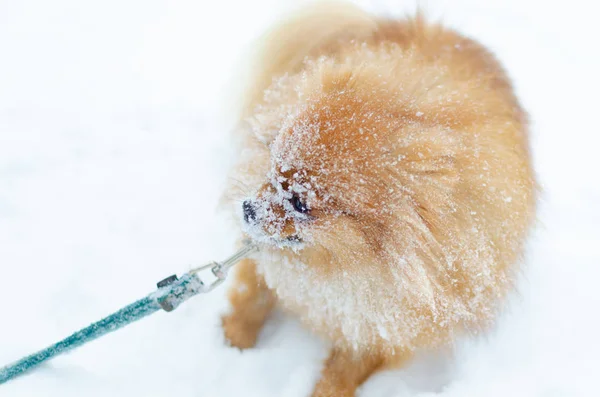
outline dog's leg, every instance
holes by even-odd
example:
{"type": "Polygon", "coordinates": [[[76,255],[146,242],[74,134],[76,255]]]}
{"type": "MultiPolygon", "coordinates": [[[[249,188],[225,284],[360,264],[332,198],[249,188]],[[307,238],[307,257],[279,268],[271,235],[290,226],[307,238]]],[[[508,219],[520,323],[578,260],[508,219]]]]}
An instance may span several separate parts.
{"type": "Polygon", "coordinates": [[[268,289],[264,280],[256,271],[256,264],[253,260],[245,259],[236,266],[236,274],[234,283],[228,293],[228,297],[232,307],[232,312],[222,317],[222,324],[227,341],[233,346],[243,349],[255,346],[258,335],[265,321],[275,305],[276,299],[273,293],[268,289]]]}
{"type": "MultiPolygon", "coordinates": [[[[375,372],[384,367],[399,365],[400,357],[395,356],[392,361],[385,357],[376,353],[372,353],[359,356],[355,353],[345,351],[338,349],[333,349],[328,358],[322,371],[322,376],[315,388],[312,397],[354,397],[356,389],[375,372]]],[[[403,363],[409,357],[401,360],[403,363]]]]}
{"type": "Polygon", "coordinates": [[[358,356],[350,352],[346,352],[338,349],[333,349],[328,358],[322,371],[322,377],[314,389],[313,397],[354,397],[356,388],[362,384],[372,373],[382,366],[383,360],[379,355],[373,354],[358,356]]]}

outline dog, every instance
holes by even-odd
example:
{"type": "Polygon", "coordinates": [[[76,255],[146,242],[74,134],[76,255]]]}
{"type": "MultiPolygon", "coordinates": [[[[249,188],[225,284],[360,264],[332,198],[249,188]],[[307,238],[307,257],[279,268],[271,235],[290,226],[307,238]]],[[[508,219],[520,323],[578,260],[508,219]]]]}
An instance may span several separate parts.
{"type": "Polygon", "coordinates": [[[250,67],[236,132],[240,145],[232,180],[225,193],[245,238],[250,238],[261,248],[257,254],[239,264],[228,296],[232,309],[221,318],[225,336],[230,345],[243,349],[254,346],[261,327],[276,305],[300,319],[306,327],[331,343],[331,351],[312,396],[353,396],[357,387],[378,369],[404,366],[419,349],[443,349],[461,336],[489,330],[518,274],[526,240],[535,219],[537,187],[529,149],[527,117],[513,91],[509,78],[495,57],[479,43],[441,25],[428,22],[421,13],[402,19],[377,17],[349,4],[327,3],[302,9],[263,35],[250,67]]]}

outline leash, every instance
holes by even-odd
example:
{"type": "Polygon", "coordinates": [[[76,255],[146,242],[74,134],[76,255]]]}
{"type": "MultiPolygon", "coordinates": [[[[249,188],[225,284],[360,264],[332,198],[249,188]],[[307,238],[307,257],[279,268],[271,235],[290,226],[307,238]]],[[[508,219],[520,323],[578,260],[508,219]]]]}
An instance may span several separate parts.
{"type": "Polygon", "coordinates": [[[184,274],[179,278],[173,275],[157,283],[157,290],[145,297],[100,320],[56,343],[48,347],[0,369],[0,385],[28,372],[59,355],[73,350],[104,335],[115,331],[152,314],[162,309],[167,312],[175,310],[181,303],[198,294],[210,292],[225,281],[228,270],[254,250],[257,250],[257,246],[247,242],[246,245],[233,255],[222,262],[213,262],[203,266],[195,268],[184,274]],[[212,283],[205,285],[197,274],[209,269],[216,279],[212,283]]]}

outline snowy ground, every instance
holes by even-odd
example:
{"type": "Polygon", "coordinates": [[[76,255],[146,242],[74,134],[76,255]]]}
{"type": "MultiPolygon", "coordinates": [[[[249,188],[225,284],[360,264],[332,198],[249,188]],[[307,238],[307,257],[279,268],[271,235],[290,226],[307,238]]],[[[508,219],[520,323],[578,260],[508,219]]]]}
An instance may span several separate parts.
{"type": "MultiPolygon", "coordinates": [[[[130,0],[81,1],[0,0],[0,301],[3,305],[0,332],[0,365],[38,349],[150,292],[157,280],[191,265],[222,258],[232,250],[231,228],[215,210],[230,155],[226,132],[228,106],[221,104],[225,83],[242,48],[286,5],[280,1],[130,0]]],[[[597,104],[600,63],[596,41],[600,31],[589,2],[427,0],[428,11],[493,47],[515,80],[519,94],[533,117],[533,145],[537,168],[545,190],[540,213],[540,227],[534,236],[521,290],[492,336],[462,343],[456,360],[427,359],[407,370],[380,374],[369,381],[360,395],[377,397],[424,396],[596,396],[600,361],[600,287],[600,205],[597,104]]],[[[163,312],[61,358],[36,373],[0,387],[1,397],[40,396],[177,396],[184,397],[218,396],[306,397],[317,376],[326,348],[291,319],[276,317],[267,326],[256,349],[241,353],[223,345],[218,314],[225,308],[224,287],[209,295],[196,298],[169,315],[163,312]]],[[[369,8],[380,10],[414,9],[415,1],[364,1],[369,8]]]]}

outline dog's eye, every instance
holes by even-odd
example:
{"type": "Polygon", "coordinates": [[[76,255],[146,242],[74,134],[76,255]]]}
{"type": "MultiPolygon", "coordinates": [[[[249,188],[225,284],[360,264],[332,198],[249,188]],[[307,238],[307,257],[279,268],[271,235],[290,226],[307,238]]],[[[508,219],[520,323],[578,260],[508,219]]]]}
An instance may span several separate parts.
{"type": "Polygon", "coordinates": [[[293,206],[296,211],[304,214],[309,212],[309,210],[306,204],[296,195],[294,195],[291,200],[291,202],[293,206]]]}

